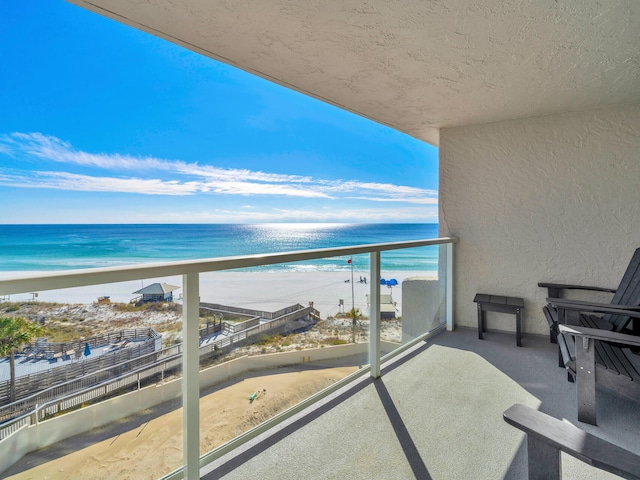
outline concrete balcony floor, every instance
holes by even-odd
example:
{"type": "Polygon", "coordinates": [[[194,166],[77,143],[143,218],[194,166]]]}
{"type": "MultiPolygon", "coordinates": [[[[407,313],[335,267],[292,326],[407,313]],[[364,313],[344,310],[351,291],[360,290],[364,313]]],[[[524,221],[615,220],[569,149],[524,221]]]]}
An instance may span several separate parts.
{"type": "MultiPolygon", "coordinates": [[[[522,349],[515,346],[515,335],[490,332],[478,341],[476,329],[457,328],[455,332],[444,332],[412,349],[384,366],[381,379],[362,378],[251,442],[202,469],[201,476],[206,479],[411,479],[526,479],[526,452],[523,433],[503,422],[502,413],[514,403],[523,403],[571,423],[640,455],[640,410],[637,404],[599,389],[597,398],[599,426],[595,427],[577,422],[575,384],[567,382],[565,370],[557,366],[557,348],[546,336],[524,336],[522,349]]],[[[564,478],[585,479],[617,478],[564,455],[562,459],[564,478]]]]}

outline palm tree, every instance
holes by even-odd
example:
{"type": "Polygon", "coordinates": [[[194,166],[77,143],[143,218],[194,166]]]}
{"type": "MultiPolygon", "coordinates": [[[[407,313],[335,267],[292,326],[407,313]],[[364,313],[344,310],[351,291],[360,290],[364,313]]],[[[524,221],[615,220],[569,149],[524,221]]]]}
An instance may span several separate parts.
{"type": "Polygon", "coordinates": [[[0,317],[0,356],[3,357],[8,355],[10,360],[10,402],[14,402],[16,394],[15,389],[15,364],[14,353],[43,334],[43,327],[22,317],[0,317]]]}
{"type": "Polygon", "coordinates": [[[361,315],[360,310],[354,307],[347,314],[349,318],[352,318],[352,343],[356,343],[356,328],[357,320],[360,316],[361,315]]]}

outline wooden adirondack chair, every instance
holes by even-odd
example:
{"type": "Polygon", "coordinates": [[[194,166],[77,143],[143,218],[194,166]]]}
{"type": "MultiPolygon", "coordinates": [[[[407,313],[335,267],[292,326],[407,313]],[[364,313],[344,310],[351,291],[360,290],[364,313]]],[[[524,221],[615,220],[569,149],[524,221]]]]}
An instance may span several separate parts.
{"type": "Polygon", "coordinates": [[[568,454],[592,466],[619,476],[626,479],[640,479],[640,456],[560,420],[521,404],[515,404],[503,413],[503,417],[506,422],[527,434],[528,479],[558,480],[562,478],[562,465],[560,452],[568,454]]]}
{"type": "MultiPolygon", "coordinates": [[[[596,425],[596,385],[606,388],[634,401],[640,402],[640,355],[634,353],[634,349],[640,349],[640,337],[610,331],[559,324],[557,339],[563,362],[570,376],[574,377],[576,385],[579,421],[596,425]]],[[[622,314],[630,312],[618,311],[622,314]]]]}
{"type": "Polygon", "coordinates": [[[633,255],[617,289],[612,289],[590,286],[568,285],[549,283],[539,283],[538,286],[548,289],[547,305],[544,311],[550,326],[551,341],[555,341],[555,337],[558,324],[563,323],[636,335],[640,335],[640,248],[638,248],[633,255]],[[609,304],[596,302],[566,299],[561,297],[563,290],[580,290],[615,293],[609,304]],[[621,310],[632,313],[621,314],[616,310],[606,310],[607,307],[617,307],[621,310]]]}

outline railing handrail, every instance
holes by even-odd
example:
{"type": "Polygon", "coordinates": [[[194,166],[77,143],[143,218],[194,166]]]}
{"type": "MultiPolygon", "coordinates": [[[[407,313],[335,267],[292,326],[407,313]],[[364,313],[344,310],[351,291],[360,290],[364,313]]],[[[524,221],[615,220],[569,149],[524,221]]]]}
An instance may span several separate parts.
{"type": "Polygon", "coordinates": [[[16,294],[34,291],[43,291],[152,278],[236,269],[241,268],[264,266],[330,257],[360,254],[459,242],[457,237],[442,237],[441,238],[340,247],[275,253],[249,255],[157,263],[96,268],[59,272],[40,273],[36,275],[19,276],[0,280],[0,295],[16,294]]]}

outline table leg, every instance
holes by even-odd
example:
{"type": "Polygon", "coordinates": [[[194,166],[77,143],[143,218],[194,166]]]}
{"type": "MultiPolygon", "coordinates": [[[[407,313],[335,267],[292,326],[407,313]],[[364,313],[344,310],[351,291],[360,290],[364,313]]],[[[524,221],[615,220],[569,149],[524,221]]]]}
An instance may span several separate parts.
{"type": "Polygon", "coordinates": [[[483,311],[480,303],[477,304],[478,318],[478,337],[479,339],[483,339],[484,324],[484,320],[483,311]]]}
{"type": "Polygon", "coordinates": [[[521,311],[519,307],[517,310],[516,308],[516,328],[517,346],[520,347],[522,346],[521,339],[521,311]]]}

